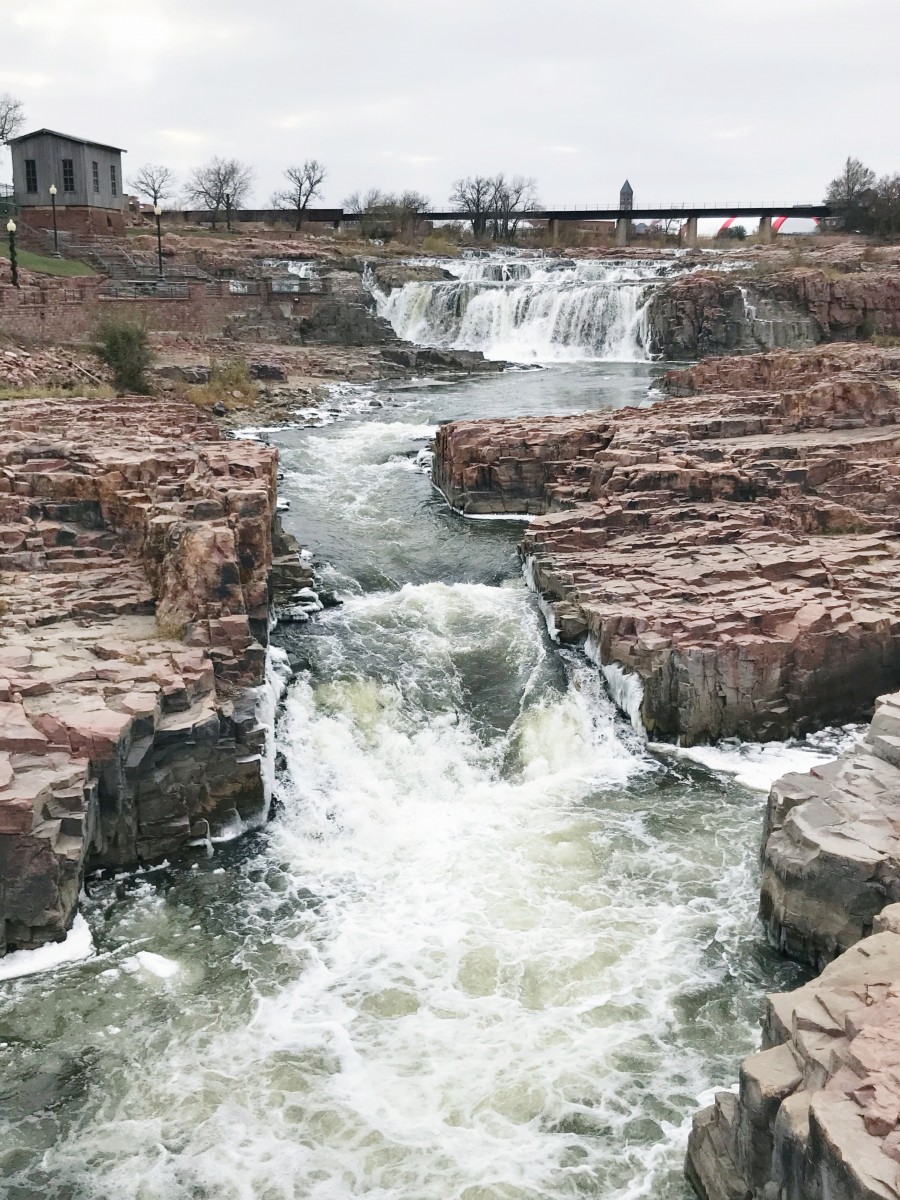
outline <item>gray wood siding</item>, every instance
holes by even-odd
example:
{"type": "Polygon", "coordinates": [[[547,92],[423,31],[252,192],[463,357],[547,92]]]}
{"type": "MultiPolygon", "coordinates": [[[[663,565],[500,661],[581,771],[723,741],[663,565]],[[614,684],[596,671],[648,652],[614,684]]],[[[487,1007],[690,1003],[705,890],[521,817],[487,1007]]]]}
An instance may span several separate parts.
{"type": "Polygon", "coordinates": [[[45,134],[11,145],[15,202],[19,207],[50,206],[49,186],[54,182],[58,190],[56,200],[58,205],[82,206],[121,210],[124,204],[121,154],[102,147],[50,136],[45,134]],[[63,192],[63,159],[71,159],[74,167],[75,192],[63,192]],[[27,193],[25,162],[28,158],[36,162],[38,192],[27,193]],[[100,187],[99,194],[93,191],[92,163],[98,162],[100,187]],[[115,166],[118,196],[112,196],[110,166],[115,166]]]}

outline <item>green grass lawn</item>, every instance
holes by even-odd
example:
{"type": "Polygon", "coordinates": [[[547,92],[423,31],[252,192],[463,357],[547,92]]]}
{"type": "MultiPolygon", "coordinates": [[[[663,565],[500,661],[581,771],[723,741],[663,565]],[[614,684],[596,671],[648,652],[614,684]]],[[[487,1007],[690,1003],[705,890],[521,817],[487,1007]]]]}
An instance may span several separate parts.
{"type": "MultiPolygon", "coordinates": [[[[62,277],[71,277],[90,276],[95,274],[94,270],[84,262],[76,260],[59,259],[38,255],[26,250],[17,250],[17,261],[20,269],[62,277]]],[[[0,258],[9,259],[8,246],[0,246],[0,258]]]]}

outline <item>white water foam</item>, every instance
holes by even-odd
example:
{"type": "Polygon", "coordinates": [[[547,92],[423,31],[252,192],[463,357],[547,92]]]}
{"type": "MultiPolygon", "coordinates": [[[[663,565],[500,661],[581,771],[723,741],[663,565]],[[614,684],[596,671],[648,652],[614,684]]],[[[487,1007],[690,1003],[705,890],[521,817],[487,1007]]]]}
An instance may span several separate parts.
{"type": "Polygon", "coordinates": [[[79,914],[75,917],[72,927],[63,941],[44,945],[35,949],[15,951],[0,959],[0,981],[10,980],[48,971],[90,958],[94,953],[91,931],[84,917],[79,914]]]}
{"type": "Polygon", "coordinates": [[[263,260],[261,265],[265,268],[271,270],[277,269],[282,270],[297,278],[312,280],[318,280],[317,263],[313,260],[302,260],[270,258],[263,260]]]}
{"type": "Polygon", "coordinates": [[[670,754],[698,762],[710,770],[734,776],[736,782],[752,790],[768,792],[774,782],[787,772],[807,773],[816,766],[831,761],[851,748],[861,735],[862,727],[851,725],[839,730],[825,730],[802,741],[757,743],[728,739],[713,745],[701,745],[690,747],[673,746],[665,743],[653,744],[650,748],[657,752],[670,754]]]}
{"type": "Polygon", "coordinates": [[[149,951],[139,951],[130,959],[122,963],[123,970],[141,969],[158,978],[166,980],[171,979],[180,972],[180,965],[174,960],[165,956],[149,951]]]}
{"type": "Polygon", "coordinates": [[[460,276],[456,282],[412,282],[386,296],[373,288],[380,314],[388,319],[401,338],[423,345],[479,350],[488,358],[520,362],[559,362],[585,360],[638,361],[648,359],[645,314],[654,283],[672,271],[672,264],[657,261],[621,263],[594,261],[488,259],[462,261],[448,260],[444,265],[460,276]]]}

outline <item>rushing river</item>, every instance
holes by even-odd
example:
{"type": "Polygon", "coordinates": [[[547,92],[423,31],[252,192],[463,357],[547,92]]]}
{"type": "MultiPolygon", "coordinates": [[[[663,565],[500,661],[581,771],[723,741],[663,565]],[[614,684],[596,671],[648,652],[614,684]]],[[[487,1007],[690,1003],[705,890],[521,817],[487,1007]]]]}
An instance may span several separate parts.
{"type": "MultiPolygon", "coordinates": [[[[760,995],[795,978],[763,945],[754,918],[762,797],[724,772],[649,747],[613,707],[597,672],[579,653],[554,648],[515,559],[516,524],[460,520],[432,492],[422,452],[437,422],[454,416],[579,410],[642,401],[652,368],[590,364],[490,376],[443,386],[385,390],[325,428],[279,431],[288,524],[309,546],[344,603],[308,625],[282,628],[275,637],[300,665],[279,717],[280,801],[265,830],[185,862],[96,884],[83,907],[97,948],[94,957],[52,972],[0,984],[0,1193],[9,1200],[559,1200],[573,1198],[687,1200],[681,1167],[687,1128],[700,1094],[735,1077],[737,1059],[756,1045],[760,995]]],[[[736,749],[711,760],[715,766],[760,756],[736,749]]]]}

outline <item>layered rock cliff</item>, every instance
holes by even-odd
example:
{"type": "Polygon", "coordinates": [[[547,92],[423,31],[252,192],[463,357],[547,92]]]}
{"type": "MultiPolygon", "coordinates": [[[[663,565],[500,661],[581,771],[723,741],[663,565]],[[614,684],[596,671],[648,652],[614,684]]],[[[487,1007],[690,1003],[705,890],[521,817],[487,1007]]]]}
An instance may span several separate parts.
{"type": "Polygon", "coordinates": [[[8,402],[0,405],[0,572],[3,610],[0,620],[0,953],[61,938],[73,917],[83,873],[94,867],[160,859],[192,840],[262,819],[267,802],[262,760],[265,735],[256,714],[264,678],[270,589],[308,584],[310,572],[281,534],[276,520],[277,453],[269,447],[224,439],[193,405],[130,397],[115,401],[60,400],[8,402]]]}
{"type": "Polygon", "coordinates": [[[687,1175],[702,1200],[891,1200],[900,1196],[900,1073],[900,852],[896,815],[900,786],[900,692],[881,697],[866,737],[843,757],[805,774],[791,773],[774,784],[769,800],[764,836],[761,912],[773,941],[789,954],[825,967],[820,976],[794,993],[767,996],[761,1051],[742,1062],[738,1091],[718,1093],[713,1104],[695,1116],[686,1160],[687,1175]]]}
{"type": "Polygon", "coordinates": [[[587,637],[600,662],[636,674],[643,688],[642,719],[653,735],[691,741],[732,735],[763,739],[786,736],[827,722],[854,718],[900,678],[900,476],[895,465],[900,445],[900,355],[847,347],[838,370],[833,349],[824,372],[815,369],[818,352],[810,352],[806,376],[779,390],[754,390],[758,373],[788,377],[798,355],[772,356],[778,367],[747,358],[749,388],[617,412],[554,418],[458,422],[440,428],[436,441],[434,481],[453,506],[467,513],[536,513],[521,545],[537,588],[548,602],[558,637],[575,642],[587,637]]]}
{"type": "Polygon", "coordinates": [[[818,267],[796,267],[765,274],[750,272],[697,271],[662,285],[652,296],[646,314],[650,352],[666,360],[694,359],[710,355],[751,353],[781,348],[798,349],[824,342],[843,342],[878,334],[900,335],[900,280],[895,272],[874,269],[839,272],[818,267]]]}
{"type": "Polygon", "coordinates": [[[900,1193],[900,1078],[896,1069],[900,1050],[900,911],[896,906],[885,910],[877,932],[831,963],[816,980],[794,992],[766,997],[762,1050],[742,1062],[738,1092],[724,1091],[695,1118],[687,1158],[687,1176],[701,1200],[896,1200],[900,1193]]]}
{"type": "Polygon", "coordinates": [[[763,838],[760,912],[772,942],[790,956],[820,967],[870,933],[883,906],[900,901],[900,828],[897,821],[900,796],[900,692],[880,698],[870,727],[860,745],[837,761],[818,767],[808,774],[791,773],[776,782],[769,796],[763,838]]]}

